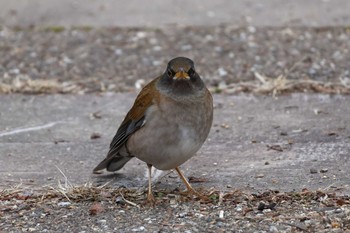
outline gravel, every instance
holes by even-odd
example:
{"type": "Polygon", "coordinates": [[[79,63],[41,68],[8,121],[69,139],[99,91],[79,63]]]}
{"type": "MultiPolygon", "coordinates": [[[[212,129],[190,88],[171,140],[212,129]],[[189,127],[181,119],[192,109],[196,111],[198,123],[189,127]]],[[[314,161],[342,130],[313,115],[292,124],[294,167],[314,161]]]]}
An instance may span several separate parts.
{"type": "Polygon", "coordinates": [[[18,92],[33,93],[42,92],[49,93],[53,92],[74,93],[113,91],[127,91],[140,87],[163,72],[167,61],[176,56],[187,56],[193,58],[197,66],[198,71],[210,87],[223,90],[231,84],[255,80],[258,74],[275,79],[281,75],[292,80],[315,80],[321,82],[340,83],[346,87],[350,87],[350,31],[347,27],[327,28],[257,28],[253,27],[237,28],[228,25],[205,27],[182,27],[174,25],[160,29],[144,28],[108,28],[96,29],[88,27],[74,28],[53,27],[43,28],[9,28],[3,27],[0,31],[0,74],[0,92],[18,92]],[[54,85],[63,85],[60,90],[55,89],[54,85]],[[46,87],[46,91],[41,90],[46,87]]]}
{"type": "Polygon", "coordinates": [[[92,188],[87,189],[83,187],[66,192],[54,192],[36,193],[36,195],[24,195],[24,191],[2,193],[0,200],[0,228],[7,232],[120,232],[259,232],[344,232],[350,230],[350,200],[348,196],[337,196],[331,193],[304,190],[300,192],[283,193],[276,191],[269,191],[261,193],[247,193],[236,190],[231,190],[224,192],[212,190],[201,190],[207,197],[201,199],[188,197],[177,190],[168,191],[164,190],[156,191],[157,203],[154,207],[144,204],[145,194],[128,191],[122,189],[92,188]],[[122,197],[125,202],[114,202],[118,197],[122,197]]]}

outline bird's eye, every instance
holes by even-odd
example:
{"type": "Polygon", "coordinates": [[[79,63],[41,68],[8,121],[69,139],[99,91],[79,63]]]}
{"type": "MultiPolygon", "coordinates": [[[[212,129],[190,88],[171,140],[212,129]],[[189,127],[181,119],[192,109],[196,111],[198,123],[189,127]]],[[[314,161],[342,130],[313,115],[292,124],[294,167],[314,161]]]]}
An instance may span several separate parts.
{"type": "Polygon", "coordinates": [[[171,69],[168,69],[167,71],[167,75],[170,77],[172,77],[173,73],[171,69]]]}
{"type": "Polygon", "coordinates": [[[190,77],[194,75],[195,74],[195,70],[192,68],[191,67],[188,71],[188,74],[190,77]]]}

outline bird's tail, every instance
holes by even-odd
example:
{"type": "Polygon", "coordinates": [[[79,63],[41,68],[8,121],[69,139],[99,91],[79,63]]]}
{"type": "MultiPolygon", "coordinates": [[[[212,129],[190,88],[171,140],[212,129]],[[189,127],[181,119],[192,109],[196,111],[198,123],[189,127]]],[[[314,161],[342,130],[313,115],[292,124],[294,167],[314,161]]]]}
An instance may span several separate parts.
{"type": "Polygon", "coordinates": [[[133,157],[131,156],[126,156],[128,157],[122,156],[113,156],[105,158],[100,164],[99,164],[94,168],[93,173],[98,174],[100,174],[103,169],[107,169],[106,170],[111,172],[119,170],[133,157]]]}

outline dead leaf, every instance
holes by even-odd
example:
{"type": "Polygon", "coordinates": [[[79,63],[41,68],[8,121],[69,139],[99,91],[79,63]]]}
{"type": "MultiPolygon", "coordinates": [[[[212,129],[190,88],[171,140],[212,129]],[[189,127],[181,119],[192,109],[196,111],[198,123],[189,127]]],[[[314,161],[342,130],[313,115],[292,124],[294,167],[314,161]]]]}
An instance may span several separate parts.
{"type": "Polygon", "coordinates": [[[104,209],[101,204],[97,203],[93,203],[89,210],[90,215],[96,215],[103,212],[104,210],[104,209]]]}

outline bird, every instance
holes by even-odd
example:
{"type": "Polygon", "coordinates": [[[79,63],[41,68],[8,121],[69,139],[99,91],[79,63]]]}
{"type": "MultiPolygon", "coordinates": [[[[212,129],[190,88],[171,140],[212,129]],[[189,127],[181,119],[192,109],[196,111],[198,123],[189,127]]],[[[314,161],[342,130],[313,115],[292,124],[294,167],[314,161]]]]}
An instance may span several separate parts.
{"type": "Polygon", "coordinates": [[[151,203],[155,203],[155,199],[152,191],[152,167],[162,170],[170,170],[175,169],[181,179],[186,186],[188,192],[199,194],[192,187],[180,169],[179,166],[194,156],[196,152],[200,149],[207,138],[213,121],[213,100],[212,95],[195,69],[194,62],[190,59],[186,57],[177,57],[170,60],[163,74],[153,80],[144,87],[138,95],[132,107],[125,117],[112,140],[106,158],[99,163],[92,171],[96,174],[101,174],[105,169],[110,172],[118,171],[131,159],[135,157],[147,164],[148,168],[148,186],[147,201],[151,203]]]}

